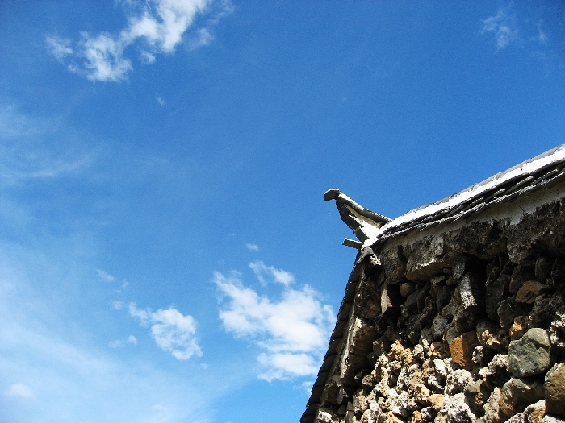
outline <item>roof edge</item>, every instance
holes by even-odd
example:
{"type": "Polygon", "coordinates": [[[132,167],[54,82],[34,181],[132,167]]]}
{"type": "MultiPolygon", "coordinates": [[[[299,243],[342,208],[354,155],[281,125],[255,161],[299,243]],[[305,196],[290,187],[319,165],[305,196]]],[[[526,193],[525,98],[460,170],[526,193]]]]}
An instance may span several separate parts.
{"type": "Polygon", "coordinates": [[[374,236],[364,242],[362,246],[369,246],[385,239],[393,237],[398,233],[406,233],[406,230],[399,230],[404,227],[417,220],[421,220],[442,214],[474,199],[478,198],[487,193],[494,191],[513,180],[526,177],[544,170],[544,169],[565,161],[565,143],[557,147],[525,161],[506,170],[498,173],[484,180],[450,196],[438,201],[413,209],[402,215],[384,224],[374,236]]]}

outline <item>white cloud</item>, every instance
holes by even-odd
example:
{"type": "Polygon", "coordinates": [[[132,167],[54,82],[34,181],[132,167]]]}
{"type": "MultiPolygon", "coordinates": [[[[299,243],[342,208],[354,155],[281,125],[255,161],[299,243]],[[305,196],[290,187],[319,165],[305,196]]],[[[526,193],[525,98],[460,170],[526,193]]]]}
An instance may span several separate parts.
{"type": "Polygon", "coordinates": [[[156,62],[156,58],[155,54],[151,53],[147,51],[141,51],[140,55],[140,59],[143,64],[152,64],[156,62]]]}
{"type": "MultiPolygon", "coordinates": [[[[205,372],[200,366],[189,363],[171,368],[171,360],[163,353],[164,362],[157,357],[148,357],[143,354],[111,351],[98,341],[108,328],[104,323],[113,313],[100,320],[92,317],[107,308],[104,301],[95,307],[92,296],[84,301],[84,289],[69,289],[62,274],[73,274],[73,284],[97,280],[91,265],[76,267],[77,259],[75,245],[62,241],[56,244],[64,249],[57,253],[51,244],[40,244],[44,250],[39,252],[9,244],[2,238],[0,247],[0,421],[17,422],[98,423],[102,421],[126,423],[154,422],[167,423],[186,422],[211,423],[213,414],[221,403],[225,394],[241,387],[248,372],[229,361],[221,366],[211,365],[205,372]],[[161,404],[167,411],[152,408],[153,404],[161,404]],[[74,304],[69,308],[63,298],[74,304]]],[[[109,292],[109,287],[95,284],[88,289],[95,288],[102,292],[109,292]]],[[[133,339],[126,336],[122,341],[132,343],[133,339]]]]}
{"type": "MultiPolygon", "coordinates": [[[[72,59],[68,66],[69,70],[81,74],[94,81],[117,81],[125,79],[132,68],[132,61],[124,56],[125,49],[140,40],[140,60],[147,64],[155,62],[157,53],[173,53],[177,45],[182,42],[183,34],[192,26],[197,15],[202,14],[210,8],[215,0],[132,0],[124,4],[130,7],[127,13],[128,26],[116,35],[105,33],[94,35],[85,32],[81,33],[82,39],[73,50],[70,40],[52,36],[45,38],[48,48],[52,55],[60,61],[72,59]]],[[[217,25],[220,19],[232,12],[233,7],[228,0],[219,3],[219,9],[212,18],[207,21],[205,27],[195,30],[196,36],[190,40],[190,49],[210,44],[213,38],[212,28],[217,25]]]]}
{"type": "Polygon", "coordinates": [[[126,304],[122,301],[114,301],[112,304],[115,310],[121,310],[125,305],[126,304]]]}
{"type": "Polygon", "coordinates": [[[262,284],[266,284],[268,281],[265,280],[266,277],[274,279],[273,281],[287,286],[294,282],[295,279],[292,273],[283,270],[277,269],[272,266],[266,266],[262,261],[258,260],[253,262],[248,265],[253,271],[258,279],[262,284]]]}
{"type": "Polygon", "coordinates": [[[263,369],[258,378],[270,380],[304,376],[311,376],[317,373],[321,358],[326,349],[329,336],[335,322],[332,306],[322,304],[317,300],[318,294],[308,286],[304,286],[300,289],[293,289],[284,284],[280,301],[274,301],[243,285],[236,271],[227,277],[217,271],[214,275],[214,281],[220,292],[223,300],[219,314],[225,329],[237,337],[249,339],[262,350],[258,360],[263,369]]]}
{"type": "Polygon", "coordinates": [[[288,375],[299,376],[309,376],[316,375],[319,369],[320,364],[312,355],[308,354],[279,353],[271,354],[262,353],[258,357],[258,361],[266,370],[259,374],[258,378],[270,381],[277,379],[285,379],[288,375]]]}
{"type": "Polygon", "coordinates": [[[538,32],[537,36],[537,40],[539,43],[540,44],[546,44],[548,40],[548,36],[546,32],[542,29],[543,23],[543,21],[539,20],[537,23],[537,28],[538,32]]]}
{"type": "Polygon", "coordinates": [[[113,276],[104,271],[100,269],[97,269],[97,273],[98,277],[108,282],[112,282],[116,279],[113,276]]]}
{"type": "Polygon", "coordinates": [[[214,29],[218,24],[222,18],[223,18],[234,12],[234,7],[230,0],[224,0],[220,2],[218,10],[207,22],[205,26],[197,30],[195,35],[189,41],[189,46],[192,51],[200,47],[209,45],[214,39],[214,29]]]}
{"type": "Polygon", "coordinates": [[[123,346],[123,341],[118,339],[119,340],[110,341],[108,345],[112,348],[118,348],[122,346],[123,346]]]}
{"type": "Polygon", "coordinates": [[[49,51],[57,60],[62,61],[66,57],[75,53],[71,47],[71,41],[67,39],[63,39],[59,37],[50,36],[46,38],[46,43],[49,51]]]}
{"type": "Polygon", "coordinates": [[[259,251],[259,248],[257,244],[251,243],[246,243],[245,245],[248,250],[251,251],[259,251]]]}
{"type": "MultiPolygon", "coordinates": [[[[116,81],[124,79],[128,71],[132,69],[131,60],[123,58],[123,51],[127,45],[122,39],[115,39],[107,34],[101,34],[96,37],[91,37],[87,32],[82,32],[81,50],[85,60],[84,64],[87,78],[94,81],[116,81]]],[[[78,70],[77,66],[70,69],[73,70],[78,70]]]]}
{"type": "Polygon", "coordinates": [[[132,344],[130,345],[136,346],[137,344],[137,340],[135,336],[131,335],[124,339],[119,339],[109,342],[109,346],[112,348],[118,348],[122,347],[127,344],[132,344]]]}
{"type": "Polygon", "coordinates": [[[482,30],[483,33],[489,33],[494,35],[496,45],[498,50],[505,48],[512,42],[516,40],[518,36],[517,24],[515,15],[503,9],[499,9],[496,15],[487,18],[482,21],[483,25],[482,30]]]}
{"type": "Polygon", "coordinates": [[[211,32],[209,28],[200,28],[197,32],[197,36],[190,40],[190,50],[194,50],[200,47],[208,45],[213,41],[214,37],[211,32]]]}
{"type": "MultiPolygon", "coordinates": [[[[153,339],[162,350],[169,352],[176,358],[180,360],[185,360],[190,358],[195,355],[201,356],[202,352],[198,344],[196,336],[196,322],[191,315],[184,315],[177,310],[171,307],[167,309],[160,309],[153,313],[150,309],[138,309],[135,303],[129,303],[128,308],[129,314],[133,317],[138,318],[143,326],[150,326],[153,339]]],[[[115,302],[114,307],[118,309],[124,306],[122,302],[115,302]]]]}
{"type": "Polygon", "coordinates": [[[3,392],[6,398],[34,399],[33,403],[27,401],[25,406],[16,404],[8,410],[2,410],[2,416],[11,421],[81,422],[92,423],[101,421],[140,422],[164,422],[193,421],[210,407],[210,392],[205,382],[197,386],[189,381],[158,367],[156,363],[145,362],[143,366],[126,359],[122,361],[102,354],[95,348],[74,346],[74,340],[65,341],[54,337],[48,332],[39,333],[31,331],[26,327],[11,323],[11,327],[1,324],[3,345],[18,349],[16,355],[8,354],[0,360],[1,380],[21,373],[27,380],[33,380],[33,391],[23,384],[15,384],[3,392]],[[170,414],[165,418],[150,406],[157,402],[169,404],[170,414]],[[186,403],[187,395],[194,399],[194,403],[186,403]]]}
{"type": "Polygon", "coordinates": [[[312,392],[312,388],[315,382],[315,380],[310,380],[303,382],[301,385],[302,389],[304,389],[305,393],[309,396],[310,396],[312,392]]]}
{"type": "Polygon", "coordinates": [[[33,392],[30,387],[22,383],[17,383],[11,385],[8,390],[4,391],[6,396],[23,398],[34,398],[34,396],[33,392]]]}

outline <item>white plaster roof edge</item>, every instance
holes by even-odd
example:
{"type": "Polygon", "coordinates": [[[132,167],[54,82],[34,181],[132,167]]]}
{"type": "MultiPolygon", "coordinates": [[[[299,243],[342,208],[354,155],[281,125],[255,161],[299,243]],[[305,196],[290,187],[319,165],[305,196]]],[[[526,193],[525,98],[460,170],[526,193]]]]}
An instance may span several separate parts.
{"type": "Polygon", "coordinates": [[[376,235],[365,241],[363,246],[369,246],[378,241],[382,233],[394,231],[396,227],[427,216],[431,216],[453,208],[470,199],[476,197],[505,183],[512,179],[522,175],[534,173],[545,167],[561,161],[565,161],[565,143],[555,148],[523,162],[507,170],[498,173],[491,177],[445,199],[412,210],[396,218],[385,224],[377,231],[376,235]]]}

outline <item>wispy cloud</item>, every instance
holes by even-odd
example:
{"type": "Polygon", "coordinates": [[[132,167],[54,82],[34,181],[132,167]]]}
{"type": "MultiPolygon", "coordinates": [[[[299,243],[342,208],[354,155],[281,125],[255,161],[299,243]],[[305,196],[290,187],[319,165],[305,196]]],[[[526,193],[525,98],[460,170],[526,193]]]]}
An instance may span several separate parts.
{"type": "Polygon", "coordinates": [[[97,274],[99,278],[105,281],[109,282],[113,282],[115,279],[113,276],[104,271],[100,269],[97,269],[97,274]]]}
{"type": "Polygon", "coordinates": [[[125,56],[125,49],[139,41],[140,59],[145,64],[155,63],[157,54],[174,52],[177,45],[182,42],[184,33],[192,26],[196,17],[207,12],[213,14],[204,26],[196,30],[189,42],[191,50],[209,44],[213,38],[213,27],[225,16],[234,11],[230,1],[198,0],[130,0],[124,4],[128,7],[126,11],[128,26],[117,34],[102,33],[95,35],[85,32],[81,32],[81,40],[73,46],[72,40],[54,36],[46,37],[46,45],[51,54],[62,63],[66,63],[70,71],[81,74],[94,81],[117,81],[125,79],[132,68],[132,61],[125,56]]]}
{"type": "Polygon", "coordinates": [[[493,35],[497,49],[500,50],[506,47],[518,38],[518,29],[515,14],[510,11],[510,7],[503,9],[499,9],[496,15],[491,16],[483,20],[482,33],[485,33],[493,35]]]}
{"type": "Polygon", "coordinates": [[[209,45],[215,38],[214,33],[215,28],[223,18],[231,14],[235,9],[231,1],[232,0],[221,0],[216,12],[207,20],[205,25],[197,30],[195,35],[189,41],[189,46],[192,51],[200,47],[209,45]]]}
{"type": "Polygon", "coordinates": [[[556,40],[562,40],[565,34],[558,9],[550,4],[533,5],[526,2],[516,5],[511,3],[499,9],[497,13],[481,21],[481,33],[491,39],[498,52],[511,46],[519,47],[523,52],[539,60],[543,66],[544,73],[548,76],[558,69],[562,69],[564,64],[561,46],[556,40]]]}
{"type": "Polygon", "coordinates": [[[111,348],[119,348],[124,346],[128,344],[135,346],[137,345],[137,340],[135,336],[131,335],[130,335],[125,339],[117,339],[108,343],[111,348]]]}
{"type": "Polygon", "coordinates": [[[224,365],[212,365],[206,370],[185,361],[171,368],[171,358],[166,354],[159,354],[162,359],[133,348],[135,340],[130,331],[120,340],[126,348],[109,350],[106,321],[123,322],[122,317],[107,309],[107,299],[113,296],[111,286],[93,283],[98,279],[92,264],[80,262],[85,250],[77,251],[76,245],[61,238],[55,245],[44,238],[33,245],[40,247],[39,251],[27,246],[11,244],[2,235],[0,244],[0,421],[17,422],[97,423],[101,421],[118,421],[122,423],[157,422],[165,423],[186,422],[210,423],[223,394],[240,387],[248,374],[229,361],[224,365]],[[71,273],[72,284],[65,277],[71,273]]]}
{"type": "Polygon", "coordinates": [[[0,185],[16,185],[29,180],[47,179],[80,172],[92,165],[93,153],[85,151],[73,135],[62,133],[59,127],[60,123],[57,117],[43,118],[31,116],[21,112],[13,105],[0,105],[0,185]],[[56,144],[49,141],[56,135],[58,139],[56,144]]]}
{"type": "Polygon", "coordinates": [[[43,135],[51,129],[49,123],[44,119],[33,118],[19,111],[18,108],[13,105],[4,105],[0,105],[0,139],[16,139],[24,137],[35,137],[43,135]]]}
{"type": "Polygon", "coordinates": [[[4,382],[8,377],[19,375],[33,382],[33,390],[27,384],[15,383],[1,393],[4,398],[1,403],[10,407],[2,410],[2,416],[10,421],[49,421],[68,422],[80,420],[84,422],[109,421],[117,420],[123,422],[156,421],[170,423],[181,421],[194,421],[211,406],[207,395],[203,393],[210,385],[195,387],[186,376],[185,381],[165,370],[155,367],[156,363],[146,362],[144,366],[138,366],[139,362],[120,361],[117,356],[102,355],[96,348],[81,347],[72,341],[57,338],[47,331],[34,331],[11,320],[0,324],[2,345],[8,352],[17,348],[17,354],[6,354],[0,362],[0,382],[4,382]],[[152,410],[152,404],[164,403],[168,405],[168,412],[165,416],[158,410],[152,410]],[[194,403],[186,403],[187,394],[194,399],[194,403]],[[25,406],[17,401],[22,399],[26,401],[25,406]]]}
{"type": "Polygon", "coordinates": [[[248,250],[251,251],[259,251],[259,248],[257,244],[251,243],[246,243],[245,245],[248,250]]]}
{"type": "Polygon", "coordinates": [[[29,398],[29,399],[34,398],[34,394],[30,387],[22,383],[15,383],[10,386],[4,393],[5,395],[10,397],[29,398]]]}
{"type": "Polygon", "coordinates": [[[53,36],[48,36],[45,40],[49,51],[57,60],[62,61],[68,56],[73,54],[75,52],[71,46],[71,41],[67,39],[62,39],[61,37],[53,36]]]}
{"type": "MultiPolygon", "coordinates": [[[[176,358],[180,360],[186,360],[194,356],[202,356],[202,352],[198,344],[196,333],[196,322],[192,316],[188,315],[184,315],[174,308],[162,309],[153,312],[149,309],[138,309],[135,303],[129,303],[128,308],[129,314],[139,320],[142,326],[150,327],[151,334],[157,345],[163,350],[169,352],[176,358]]],[[[116,309],[120,309],[124,307],[124,303],[117,301],[113,303],[116,309]]]]}
{"type": "Polygon", "coordinates": [[[326,348],[330,332],[336,320],[331,306],[321,304],[315,291],[306,285],[299,289],[293,289],[283,284],[280,301],[273,300],[242,284],[239,273],[234,272],[228,276],[216,272],[213,279],[221,295],[222,301],[219,314],[225,329],[236,337],[248,339],[263,350],[257,358],[262,370],[258,377],[268,381],[315,375],[318,370],[321,358],[326,348]]]}
{"type": "Polygon", "coordinates": [[[543,26],[543,22],[542,20],[538,20],[537,25],[537,35],[536,39],[539,44],[543,45],[547,43],[548,39],[548,34],[544,31],[543,26]]]}
{"type": "Polygon", "coordinates": [[[275,282],[282,284],[287,286],[294,282],[295,279],[293,274],[289,272],[276,268],[272,266],[266,266],[262,261],[258,260],[250,263],[249,266],[253,271],[258,280],[263,284],[267,284],[268,280],[265,278],[271,279],[275,282]]]}

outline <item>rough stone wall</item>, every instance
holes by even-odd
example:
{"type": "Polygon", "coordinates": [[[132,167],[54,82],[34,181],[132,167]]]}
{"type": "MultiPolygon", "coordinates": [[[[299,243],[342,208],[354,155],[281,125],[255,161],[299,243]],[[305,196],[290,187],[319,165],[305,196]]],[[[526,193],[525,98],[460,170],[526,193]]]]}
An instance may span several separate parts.
{"type": "Polygon", "coordinates": [[[346,290],[330,346],[302,422],[344,423],[409,422],[478,422],[487,423],[510,422],[565,422],[565,190],[563,181],[558,181],[551,186],[457,221],[394,238],[360,250],[346,290]]]}

